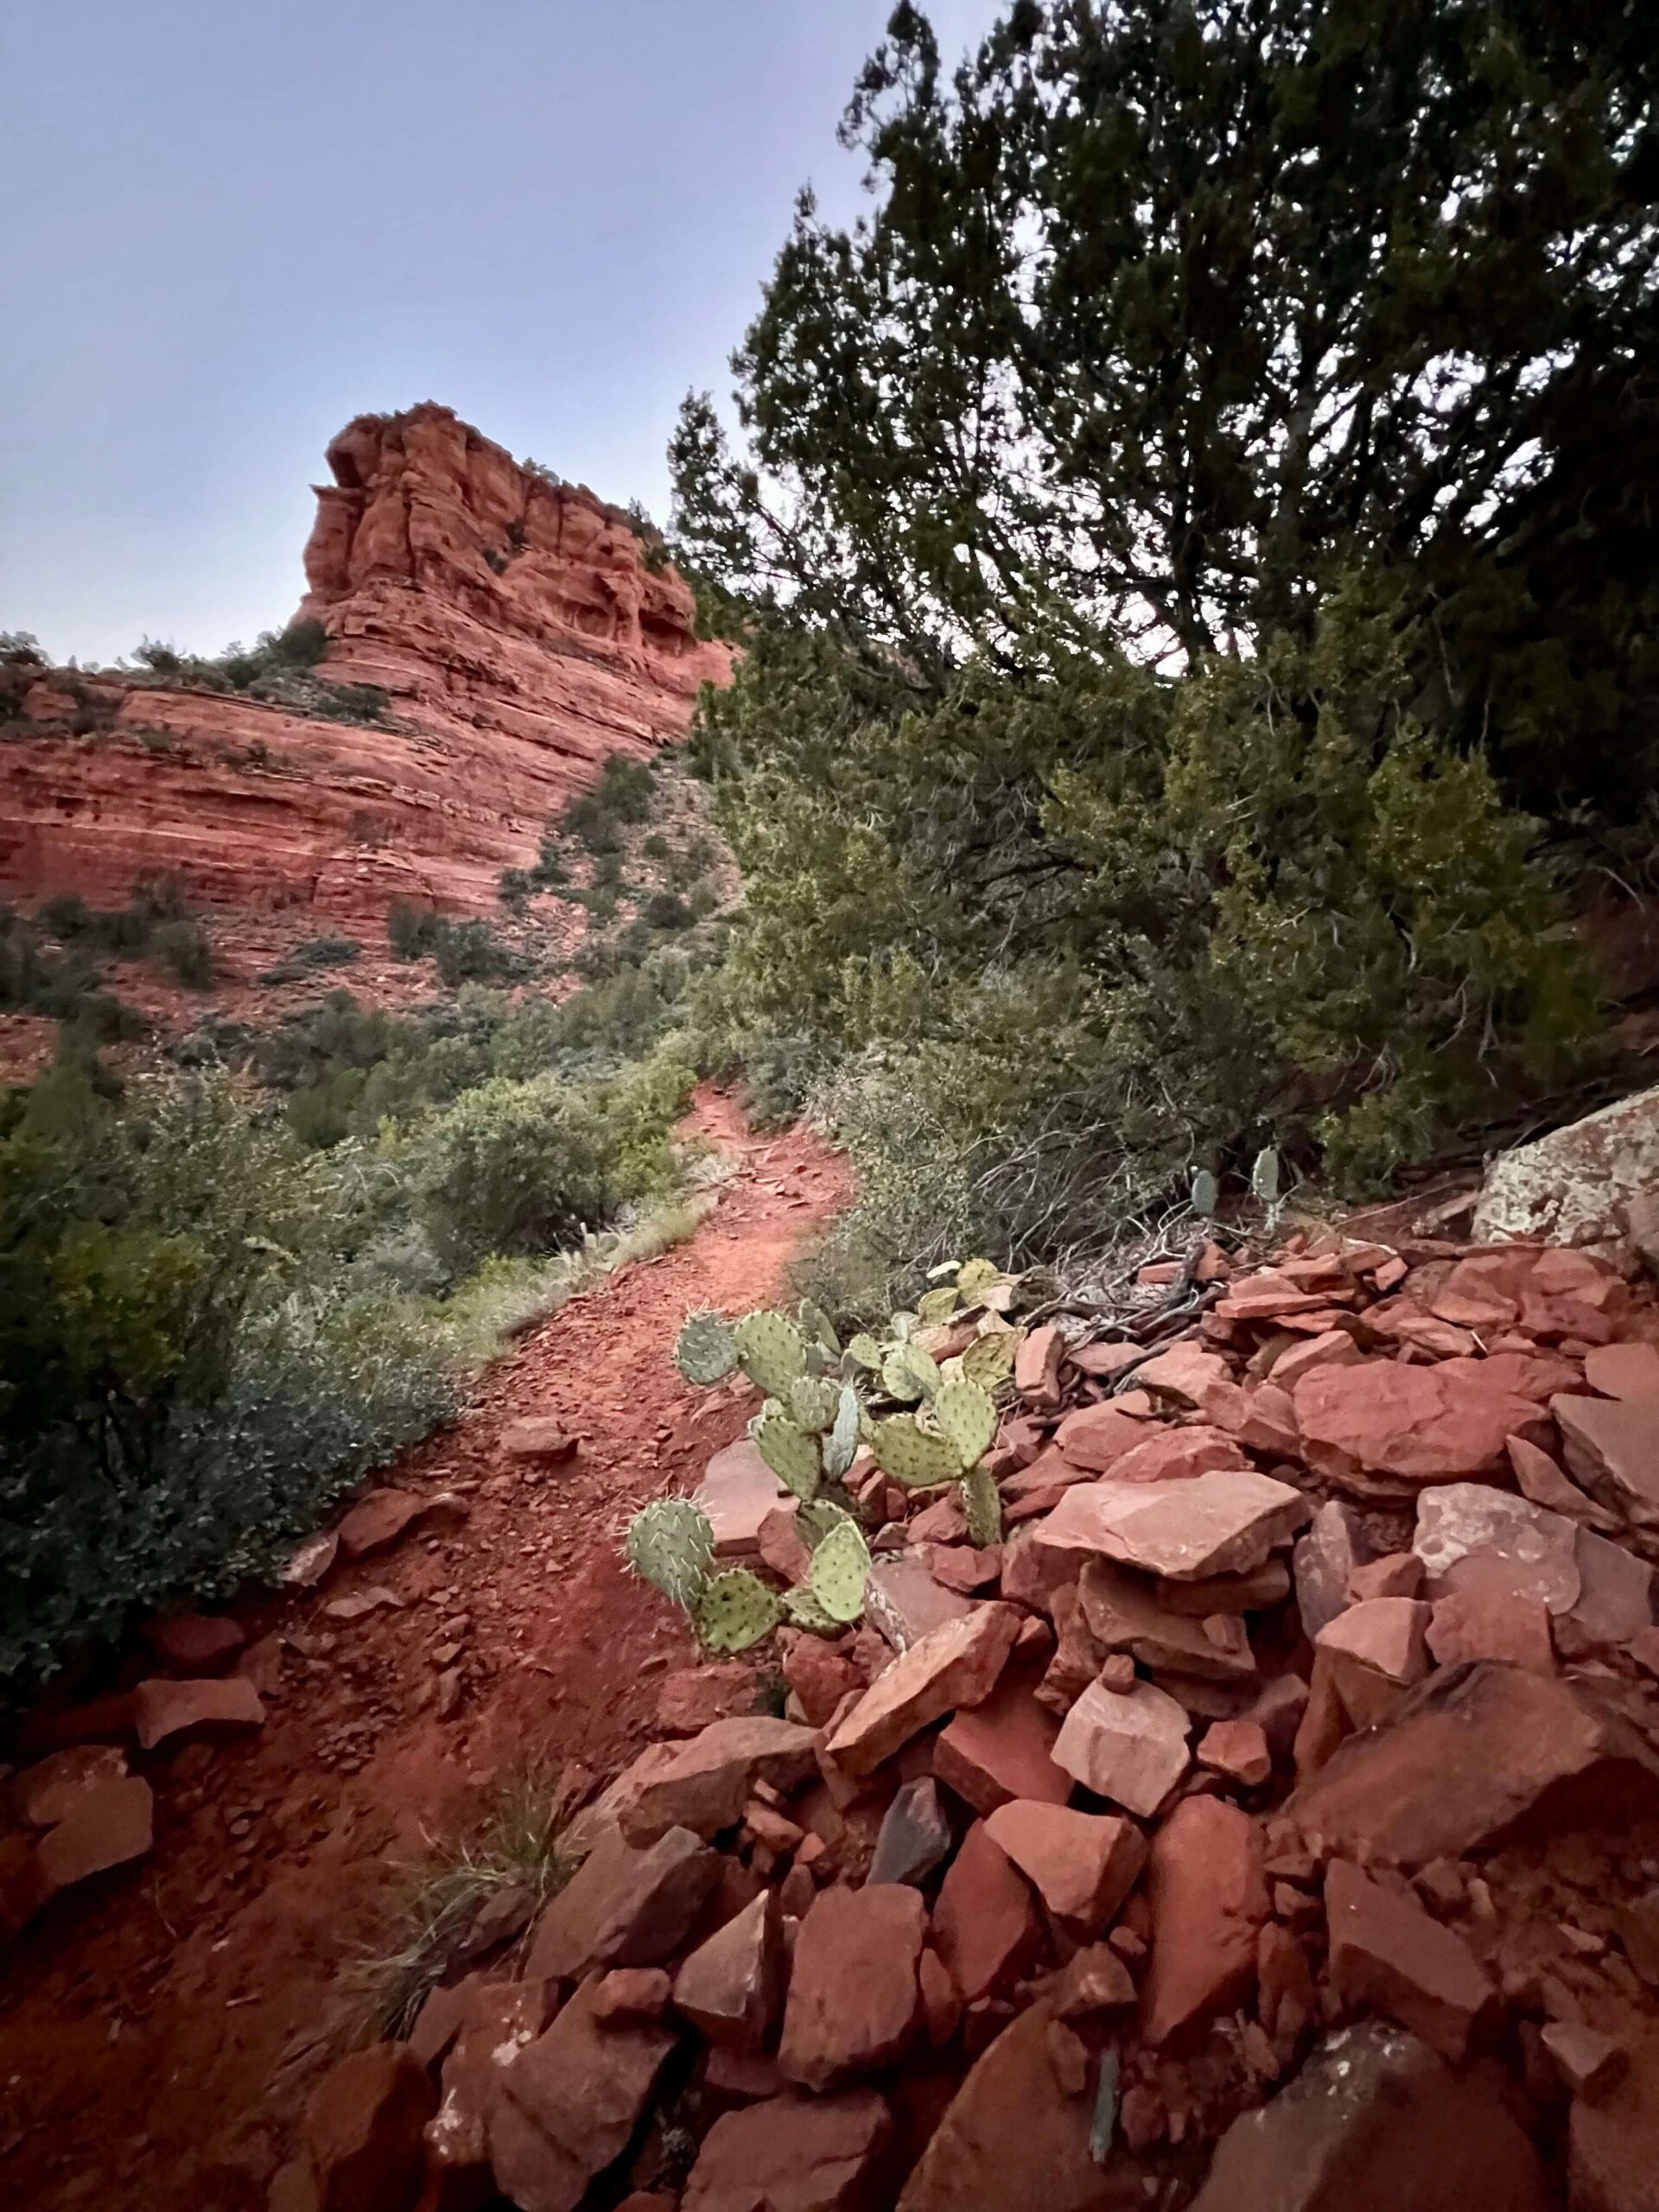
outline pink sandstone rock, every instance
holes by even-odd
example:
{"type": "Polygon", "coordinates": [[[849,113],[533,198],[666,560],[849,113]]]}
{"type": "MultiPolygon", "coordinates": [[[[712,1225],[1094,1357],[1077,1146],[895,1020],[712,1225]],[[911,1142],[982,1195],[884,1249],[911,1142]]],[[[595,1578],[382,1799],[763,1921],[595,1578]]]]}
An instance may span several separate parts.
{"type": "Polygon", "coordinates": [[[702,1481],[693,1493],[692,1501],[709,1517],[714,1530],[716,1557],[735,1558],[757,1553],[760,1529],[769,1515],[787,1499],[788,1492],[750,1440],[744,1437],[715,1455],[708,1464],[702,1481]]]}
{"type": "Polygon", "coordinates": [[[912,2040],[918,2010],[918,1974],[927,1914],[919,1892],[904,1885],[885,1884],[856,1891],[836,1887],[818,1892],[796,1937],[779,2057],[785,2077],[820,2092],[855,2074],[875,2070],[900,2056],[912,2040]]]}
{"type": "Polygon", "coordinates": [[[1257,1932],[1269,1915],[1261,1830],[1252,1817],[1217,1797],[1184,1798],[1154,1838],[1147,1879],[1153,1920],[1153,1950],[1141,1996],[1141,2031],[1149,2043],[1160,2046],[1185,2036],[1244,1999],[1255,1980],[1257,1932]]]}
{"type": "Polygon", "coordinates": [[[1020,1616],[1011,1605],[983,1603],[962,1618],[950,1620],[925,1636],[891,1663],[833,1731],[825,1747],[826,1757],[850,1777],[870,1774],[913,1735],[956,1708],[977,1705],[990,1694],[1001,1673],[1020,1630],[1020,1616]]]}
{"type": "Polygon", "coordinates": [[[1421,1484],[1474,1479],[1496,1473],[1507,1464],[1506,1440],[1513,1433],[1537,1437],[1540,1409],[1535,1402],[1498,1384],[1484,1360],[1450,1359],[1426,1368],[1379,1360],[1315,1369],[1299,1382],[1294,1397],[1307,1464],[1327,1478],[1364,1494],[1409,1496],[1421,1484]]]}
{"type": "Polygon", "coordinates": [[[251,1682],[237,1675],[231,1678],[176,1681],[157,1678],[138,1683],[135,1694],[135,1729],[140,1746],[149,1751],[181,1735],[207,1733],[263,1726],[265,1716],[263,1702],[251,1682]]]}
{"type": "Polygon", "coordinates": [[[880,2163],[893,2131],[887,2103],[877,2092],[866,2087],[817,2097],[789,2093],[721,2115],[705,2136],[688,2181],[680,2212],[875,2212],[880,2163]]]}
{"type": "Polygon", "coordinates": [[[1313,1510],[1299,1491],[1251,1470],[1204,1472],[1189,1479],[1141,1484],[1119,1482],[1114,1476],[1069,1489],[1041,1526],[1039,1541],[1045,1549],[1090,1552],[1173,1580],[1194,1580],[1218,1573],[1249,1572],[1306,1523],[1313,1510]]]}
{"type": "Polygon", "coordinates": [[[1075,1939],[1086,1942],[1109,1926],[1140,1873],[1146,1859],[1145,1840],[1131,1821],[1116,1816],[1095,1815],[1051,1803],[1014,1799],[992,1814],[985,1824],[987,1835],[1035,1886],[1046,1907],[1075,1939]]]}
{"type": "Polygon", "coordinates": [[[1088,1789],[1143,1818],[1152,1816],[1188,1767],[1190,1718],[1184,1706],[1150,1682],[1138,1682],[1126,1694],[1117,1694],[1096,1682],[1084,1688],[1068,1713],[1054,1747],[1054,1761],[1088,1789]]]}
{"type": "Polygon", "coordinates": [[[931,1939],[965,2004],[1002,1993],[1033,1967],[1041,1946],[1042,1930],[1027,1884],[982,1821],[975,1821],[946,1871],[932,1916],[931,1939]]]}
{"type": "Polygon", "coordinates": [[[1432,1917],[1409,1892],[1384,1888],[1349,1862],[1337,1859],[1327,1869],[1325,1889],[1331,1975],[1339,1994],[1351,2004],[1372,2006],[1421,2036],[1452,2063],[1460,2063],[1467,2054],[1471,2037],[1494,2005],[1492,1985],[1460,1936],[1432,1917]]]}

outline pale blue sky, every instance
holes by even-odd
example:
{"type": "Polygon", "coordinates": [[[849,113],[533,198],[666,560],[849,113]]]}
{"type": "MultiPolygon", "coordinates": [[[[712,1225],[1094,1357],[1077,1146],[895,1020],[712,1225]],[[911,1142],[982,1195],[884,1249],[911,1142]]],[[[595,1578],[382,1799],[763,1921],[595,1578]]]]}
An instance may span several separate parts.
{"type": "MultiPolygon", "coordinates": [[[[502,442],[612,498],[666,510],[665,441],[685,388],[726,385],[725,359],[753,312],[801,182],[850,214],[861,173],[833,134],[860,60],[880,37],[892,0],[0,0],[0,80],[7,88],[0,193],[0,629],[32,629],[56,658],[111,658],[149,634],[209,652],[287,619],[302,590],[300,557],[326,440],[354,413],[439,399],[502,442]]],[[[988,28],[999,0],[933,0],[931,17],[950,54],[988,28]]]]}

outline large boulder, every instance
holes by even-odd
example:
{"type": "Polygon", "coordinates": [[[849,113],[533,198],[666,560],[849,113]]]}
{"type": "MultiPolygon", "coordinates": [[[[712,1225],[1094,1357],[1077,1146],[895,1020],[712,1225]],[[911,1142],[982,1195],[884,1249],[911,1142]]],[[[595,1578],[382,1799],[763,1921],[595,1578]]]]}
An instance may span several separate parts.
{"type": "Polygon", "coordinates": [[[893,2132],[886,2101],[873,2088],[854,2088],[817,2098],[791,2092],[727,2113],[716,2120],[703,2140],[681,2202],[681,2212],[879,2212],[886,2196],[880,2187],[881,2159],[893,2132]]]}
{"type": "Polygon", "coordinates": [[[1393,1725],[1344,1743],[1324,1766],[1294,1793],[1284,1809],[1308,1837],[1319,1837],[1332,1850],[1362,1860],[1372,1856],[1408,1869],[1519,1839],[1586,1826],[1599,1827],[1659,1808],[1659,1760],[1627,1722],[1580,1688],[1500,1662],[1482,1662],[1437,1674],[1410,1694],[1393,1725]]]}
{"type": "Polygon", "coordinates": [[[1568,1246],[1618,1237],[1624,1226],[1624,1208],[1659,1186],[1659,1088],[1643,1091],[1501,1156],[1488,1172],[1477,1204],[1472,1235],[1480,1243],[1509,1236],[1538,1238],[1568,1246]]]}
{"type": "Polygon", "coordinates": [[[918,2010],[918,1967],[925,1927],[925,1909],[918,1891],[906,1885],[887,1883],[855,1891],[836,1887],[819,1892],[797,1932],[779,2062],[785,2076],[813,2090],[823,2090],[849,2076],[880,2068],[902,2054],[912,2038],[918,2010]]]}
{"type": "Polygon", "coordinates": [[[651,1965],[669,1956],[683,1942],[720,1877],[720,1856],[687,1829],[672,1829],[646,1848],[635,1848],[616,1832],[603,1834],[581,1867],[545,1910],[531,1947],[528,1971],[531,1977],[575,1979],[601,1966],[651,1965]]]}
{"type": "Polygon", "coordinates": [[[521,2212],[575,2212],[595,2177],[613,2163],[627,2146],[677,2039],[672,2029],[653,2023],[602,2021],[595,2007],[600,1980],[591,1977],[541,2036],[527,2045],[504,2072],[488,2122],[490,2157],[498,2189],[521,2212]]]}
{"type": "Polygon", "coordinates": [[[1058,2082],[1049,2048],[1050,2008],[1039,2002],[1020,2014],[979,2057],[953,2098],[898,2199],[898,2212],[1097,2212],[1124,2201],[1116,2185],[1089,2153],[1092,2101],[1088,2093],[1071,2095],[1058,2082]]]}
{"type": "Polygon", "coordinates": [[[1296,2078],[1269,2103],[1237,2119],[1217,2145],[1209,2177],[1190,2212],[1546,2212],[1554,2202],[1536,2153],[1492,2088],[1476,2075],[1459,2076],[1417,2037],[1384,2023],[1367,2022],[1334,2034],[1313,2055],[1296,2078]]]}

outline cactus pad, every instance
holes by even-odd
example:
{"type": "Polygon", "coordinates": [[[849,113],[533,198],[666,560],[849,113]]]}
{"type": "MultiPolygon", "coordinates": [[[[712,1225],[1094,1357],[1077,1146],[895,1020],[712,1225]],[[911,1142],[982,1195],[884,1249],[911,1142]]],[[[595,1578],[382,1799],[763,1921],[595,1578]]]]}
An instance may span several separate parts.
{"type": "Polygon", "coordinates": [[[727,1570],[712,1578],[705,1587],[696,1611],[696,1630],[705,1646],[713,1652],[734,1652],[747,1649],[772,1631],[783,1615],[778,1594],[750,1570],[741,1567],[727,1570]]]}
{"type": "Polygon", "coordinates": [[[1216,1176],[1209,1170],[1201,1170],[1194,1174],[1191,1187],[1191,1205],[1195,1214],[1206,1218],[1213,1217],[1219,1202],[1219,1190],[1216,1176]]]}
{"type": "Polygon", "coordinates": [[[971,1466],[962,1478],[963,1501],[969,1540],[976,1547],[983,1548],[1001,1543],[1002,1535],[1001,1497],[996,1484],[983,1462],[971,1466]]]}
{"type": "Polygon", "coordinates": [[[879,1467],[903,1489],[921,1489],[940,1485],[959,1477],[963,1465],[953,1446],[943,1435],[921,1428],[912,1415],[899,1415],[875,1424],[872,1447],[879,1467]]]}
{"type": "Polygon", "coordinates": [[[812,1557],[808,1585],[813,1597],[833,1619],[849,1624],[859,1618],[864,1609],[866,1580],[871,1560],[862,1534],[851,1520],[844,1520],[821,1541],[812,1557]]]}
{"type": "Polygon", "coordinates": [[[943,1380],[937,1363],[930,1352],[913,1338],[904,1346],[903,1357],[925,1399],[931,1402],[936,1395],[943,1380]]]}
{"type": "Polygon", "coordinates": [[[721,1315],[710,1310],[691,1313],[683,1326],[677,1342],[675,1357],[681,1372],[689,1382],[702,1386],[713,1385],[729,1375],[737,1363],[737,1351],[730,1325],[721,1315]]]}
{"type": "Polygon", "coordinates": [[[975,1382],[964,1380],[944,1384],[932,1403],[933,1418],[941,1433],[957,1450],[963,1467],[974,1466],[989,1448],[995,1438],[997,1424],[995,1405],[989,1393],[975,1382]]]}
{"type": "Polygon", "coordinates": [[[880,1371],[883,1388],[889,1396],[907,1402],[913,1402],[922,1396],[922,1382],[911,1364],[908,1346],[901,1344],[890,1349],[884,1357],[880,1371]]]}
{"type": "Polygon", "coordinates": [[[805,1344],[799,1328],[785,1315],[760,1310],[748,1315],[736,1324],[733,1332],[738,1361],[752,1382],[767,1395],[787,1402],[791,1383],[805,1371],[805,1344]]]}
{"type": "Polygon", "coordinates": [[[882,1363],[882,1350],[874,1337],[866,1332],[860,1332],[851,1338],[847,1348],[849,1356],[861,1366],[871,1371],[879,1371],[882,1363]]]}
{"type": "Polygon", "coordinates": [[[763,1459],[791,1492],[805,1502],[817,1494],[822,1469],[817,1441],[771,1402],[752,1427],[753,1440],[763,1459]]]}
{"type": "Polygon", "coordinates": [[[803,1585],[785,1592],[782,1600],[785,1616],[792,1625],[810,1632],[825,1635],[839,1634],[844,1624],[826,1611],[807,1586],[803,1585]]]}
{"type": "Polygon", "coordinates": [[[836,1527],[855,1517],[830,1496],[821,1494],[817,1500],[799,1506],[795,1517],[795,1527],[810,1549],[814,1549],[836,1527]]]}
{"type": "Polygon", "coordinates": [[[791,1384],[787,1401],[790,1415],[800,1427],[816,1435],[828,1430],[836,1417],[841,1400],[841,1387],[838,1382],[817,1376],[802,1376],[791,1384]]]}
{"type": "Polygon", "coordinates": [[[997,1330],[975,1338],[962,1355],[962,1373],[964,1380],[992,1393],[1011,1376],[1020,1334],[1016,1332],[997,1330]]]}
{"type": "Polygon", "coordinates": [[[975,1297],[1001,1279],[1001,1272],[992,1262],[983,1258],[974,1258],[963,1263],[957,1274],[957,1287],[964,1298],[975,1297]]]}
{"type": "Polygon", "coordinates": [[[821,1344],[832,1358],[838,1359],[842,1352],[842,1345],[829,1315],[820,1305],[810,1299],[803,1299],[798,1310],[799,1323],[804,1336],[821,1344]]]}
{"type": "Polygon", "coordinates": [[[690,1612],[695,1611],[707,1583],[714,1554],[714,1530],[707,1516],[688,1499],[663,1497],[645,1507],[630,1523],[626,1541],[626,1556],[633,1570],[690,1612]]]}
{"type": "Polygon", "coordinates": [[[824,1473],[834,1481],[846,1476],[858,1449],[861,1408],[857,1395],[850,1384],[842,1385],[836,1417],[822,1447],[824,1473]]]}
{"type": "Polygon", "coordinates": [[[957,1292],[955,1286],[946,1286],[928,1292],[918,1301],[918,1318],[924,1325],[934,1325],[948,1319],[957,1305],[957,1292]]]}

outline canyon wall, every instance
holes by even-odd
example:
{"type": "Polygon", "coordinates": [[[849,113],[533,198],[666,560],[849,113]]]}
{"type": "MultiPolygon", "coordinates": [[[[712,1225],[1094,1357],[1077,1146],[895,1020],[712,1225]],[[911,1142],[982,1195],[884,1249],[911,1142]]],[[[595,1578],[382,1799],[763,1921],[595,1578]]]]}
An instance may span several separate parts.
{"type": "Polygon", "coordinates": [[[320,719],[238,694],[162,686],[112,672],[0,670],[10,687],[0,719],[0,894],[27,903],[67,891],[105,906],[121,903],[139,875],[170,872],[200,903],[236,909],[313,908],[319,921],[376,930],[392,897],[416,895],[457,914],[493,912],[499,870],[533,860],[544,824],[616,749],[642,757],[686,730],[701,683],[728,679],[729,655],[695,637],[691,591],[671,568],[655,569],[626,514],[513,457],[442,408],[428,404],[396,416],[359,416],[333,442],[304,565],[308,589],[299,612],[322,622],[330,645],[317,674],[332,685],[378,685],[389,698],[383,727],[320,719]]]}

